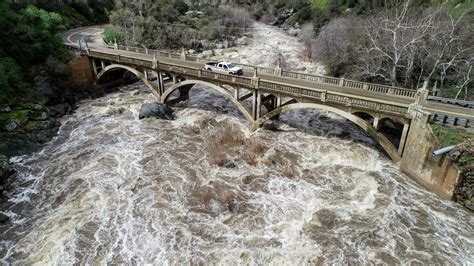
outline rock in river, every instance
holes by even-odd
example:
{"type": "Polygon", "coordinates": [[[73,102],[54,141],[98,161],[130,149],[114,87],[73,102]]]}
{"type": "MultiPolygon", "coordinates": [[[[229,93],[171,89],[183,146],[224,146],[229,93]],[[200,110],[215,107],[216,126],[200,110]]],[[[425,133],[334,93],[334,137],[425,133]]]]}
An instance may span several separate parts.
{"type": "Polygon", "coordinates": [[[160,119],[173,120],[174,120],[173,110],[168,106],[168,105],[155,102],[151,102],[153,103],[147,103],[143,104],[140,110],[139,115],[139,119],[141,119],[151,117],[155,117],[160,119]]]}

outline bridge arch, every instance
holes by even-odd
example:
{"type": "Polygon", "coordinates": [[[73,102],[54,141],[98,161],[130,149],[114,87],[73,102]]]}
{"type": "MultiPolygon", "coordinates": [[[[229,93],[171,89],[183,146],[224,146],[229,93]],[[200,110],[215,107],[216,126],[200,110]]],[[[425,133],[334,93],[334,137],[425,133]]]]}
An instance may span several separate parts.
{"type": "Polygon", "coordinates": [[[147,87],[148,87],[158,100],[160,99],[159,90],[156,86],[156,85],[146,79],[144,74],[138,70],[128,66],[119,64],[110,64],[112,65],[108,65],[97,74],[97,81],[99,81],[102,76],[109,71],[110,71],[117,68],[124,69],[132,73],[137,77],[144,82],[147,87]]]}
{"type": "Polygon", "coordinates": [[[190,90],[193,86],[198,84],[210,89],[218,92],[234,103],[234,105],[238,108],[248,121],[252,124],[254,123],[252,116],[244,105],[235,98],[230,92],[223,88],[212,83],[207,82],[199,80],[185,80],[175,84],[163,93],[161,97],[161,103],[165,103],[173,92],[177,90],[184,89],[190,90]]]}
{"type": "Polygon", "coordinates": [[[274,110],[269,112],[255,121],[253,129],[257,129],[264,123],[274,117],[282,113],[297,109],[315,109],[328,111],[339,115],[349,120],[357,125],[361,128],[368,134],[378,143],[394,162],[398,163],[401,159],[397,149],[385,136],[380,133],[376,131],[374,127],[366,121],[364,119],[340,109],[330,106],[313,103],[293,103],[278,108],[274,110]]]}

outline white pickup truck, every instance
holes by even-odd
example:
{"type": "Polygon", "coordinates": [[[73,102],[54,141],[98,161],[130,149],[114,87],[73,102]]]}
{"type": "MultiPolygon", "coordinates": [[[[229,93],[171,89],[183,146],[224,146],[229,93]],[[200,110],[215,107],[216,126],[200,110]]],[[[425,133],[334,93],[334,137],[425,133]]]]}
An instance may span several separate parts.
{"type": "Polygon", "coordinates": [[[204,65],[205,70],[234,75],[242,75],[243,73],[242,69],[229,62],[223,61],[220,61],[216,62],[209,62],[204,65]]]}

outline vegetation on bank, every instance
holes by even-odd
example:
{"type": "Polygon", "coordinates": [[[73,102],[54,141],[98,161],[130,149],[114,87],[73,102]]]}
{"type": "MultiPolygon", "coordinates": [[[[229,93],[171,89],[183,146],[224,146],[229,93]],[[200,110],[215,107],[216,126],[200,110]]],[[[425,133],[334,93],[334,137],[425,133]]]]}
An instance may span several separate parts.
{"type": "Polygon", "coordinates": [[[192,1],[192,5],[182,0],[166,0],[150,2],[117,0],[115,10],[110,13],[110,22],[119,28],[123,34],[123,44],[131,46],[145,47],[157,49],[178,49],[182,48],[195,49],[204,49],[215,48],[215,41],[219,41],[228,45],[239,35],[244,32],[251,22],[248,12],[236,6],[226,5],[215,5],[209,4],[204,1],[192,1]]]}
{"type": "Polygon", "coordinates": [[[420,0],[398,1],[331,1],[312,1],[311,8],[312,18],[299,34],[306,45],[308,56],[319,62],[324,63],[329,75],[376,83],[415,89],[420,87],[424,80],[430,80],[430,84],[446,97],[472,100],[474,96],[472,83],[474,52],[474,37],[472,29],[472,21],[474,17],[473,2],[447,1],[426,1],[420,0]]]}
{"type": "MultiPolygon", "coordinates": [[[[64,46],[60,33],[70,27],[75,27],[93,23],[98,23],[106,20],[105,5],[114,1],[102,1],[98,2],[90,1],[65,4],[61,1],[19,1],[5,0],[0,2],[0,156],[13,156],[27,153],[38,149],[55,135],[60,124],[54,119],[71,111],[73,103],[81,97],[82,91],[75,91],[69,83],[69,71],[66,63],[70,56],[64,46]]],[[[0,172],[5,173],[0,175],[0,187],[9,172],[0,168],[0,172]]]]}
{"type": "Polygon", "coordinates": [[[440,145],[443,147],[459,144],[465,142],[474,141],[474,132],[470,132],[464,129],[458,128],[447,127],[442,125],[435,124],[431,124],[431,129],[432,127],[433,132],[440,142],[440,145]]]}
{"type": "MultiPolygon", "coordinates": [[[[107,8],[113,8],[113,0],[91,1],[75,1],[69,4],[65,4],[61,1],[23,0],[18,1],[2,0],[0,4],[0,203],[3,199],[3,190],[8,190],[10,183],[7,179],[15,173],[9,168],[8,157],[25,154],[38,150],[56,134],[60,124],[56,119],[72,110],[74,102],[85,94],[83,90],[74,90],[69,83],[69,71],[66,63],[70,56],[63,44],[60,32],[72,27],[84,26],[93,23],[102,23],[107,21],[107,8]]],[[[0,215],[0,222],[8,222],[8,217],[0,215]]]]}
{"type": "Polygon", "coordinates": [[[0,102],[12,104],[24,98],[28,98],[32,93],[32,86],[31,82],[40,72],[47,72],[50,74],[65,74],[63,73],[57,73],[59,69],[66,69],[60,64],[63,64],[67,56],[61,40],[57,33],[65,29],[58,14],[41,9],[31,5],[18,9],[13,8],[11,1],[2,1],[0,4],[0,81],[1,87],[0,98],[0,102]]]}

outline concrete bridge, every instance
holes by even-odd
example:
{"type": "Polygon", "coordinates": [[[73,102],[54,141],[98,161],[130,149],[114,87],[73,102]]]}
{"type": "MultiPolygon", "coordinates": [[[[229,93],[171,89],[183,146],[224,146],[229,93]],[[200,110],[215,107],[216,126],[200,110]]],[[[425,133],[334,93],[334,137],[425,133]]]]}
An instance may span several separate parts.
{"type": "Polygon", "coordinates": [[[442,196],[450,195],[457,179],[453,181],[448,172],[452,171],[449,162],[443,159],[435,162],[428,157],[432,150],[432,132],[428,124],[435,114],[452,118],[453,126],[471,127],[474,116],[472,109],[436,102],[427,101],[428,91],[426,82],[422,88],[415,90],[373,84],[338,78],[287,71],[279,67],[271,68],[238,64],[244,71],[244,75],[238,76],[210,72],[203,69],[205,60],[183,54],[176,54],[142,48],[117,46],[113,48],[86,46],[81,49],[75,44],[68,44],[88,58],[97,82],[110,73],[117,70],[125,70],[134,74],[148,86],[159,102],[166,103],[174,103],[190,99],[189,91],[196,85],[218,92],[234,103],[254,130],[270,119],[278,117],[281,113],[296,109],[317,109],[335,113],[356,124],[376,140],[392,160],[416,179],[442,196]],[[394,140],[386,136],[383,129],[386,124],[399,131],[399,136],[394,140]],[[430,174],[426,174],[426,167],[431,167],[430,174]],[[165,86],[166,81],[171,82],[170,86],[165,86]],[[451,180],[449,184],[445,183],[447,179],[451,180]]]}

